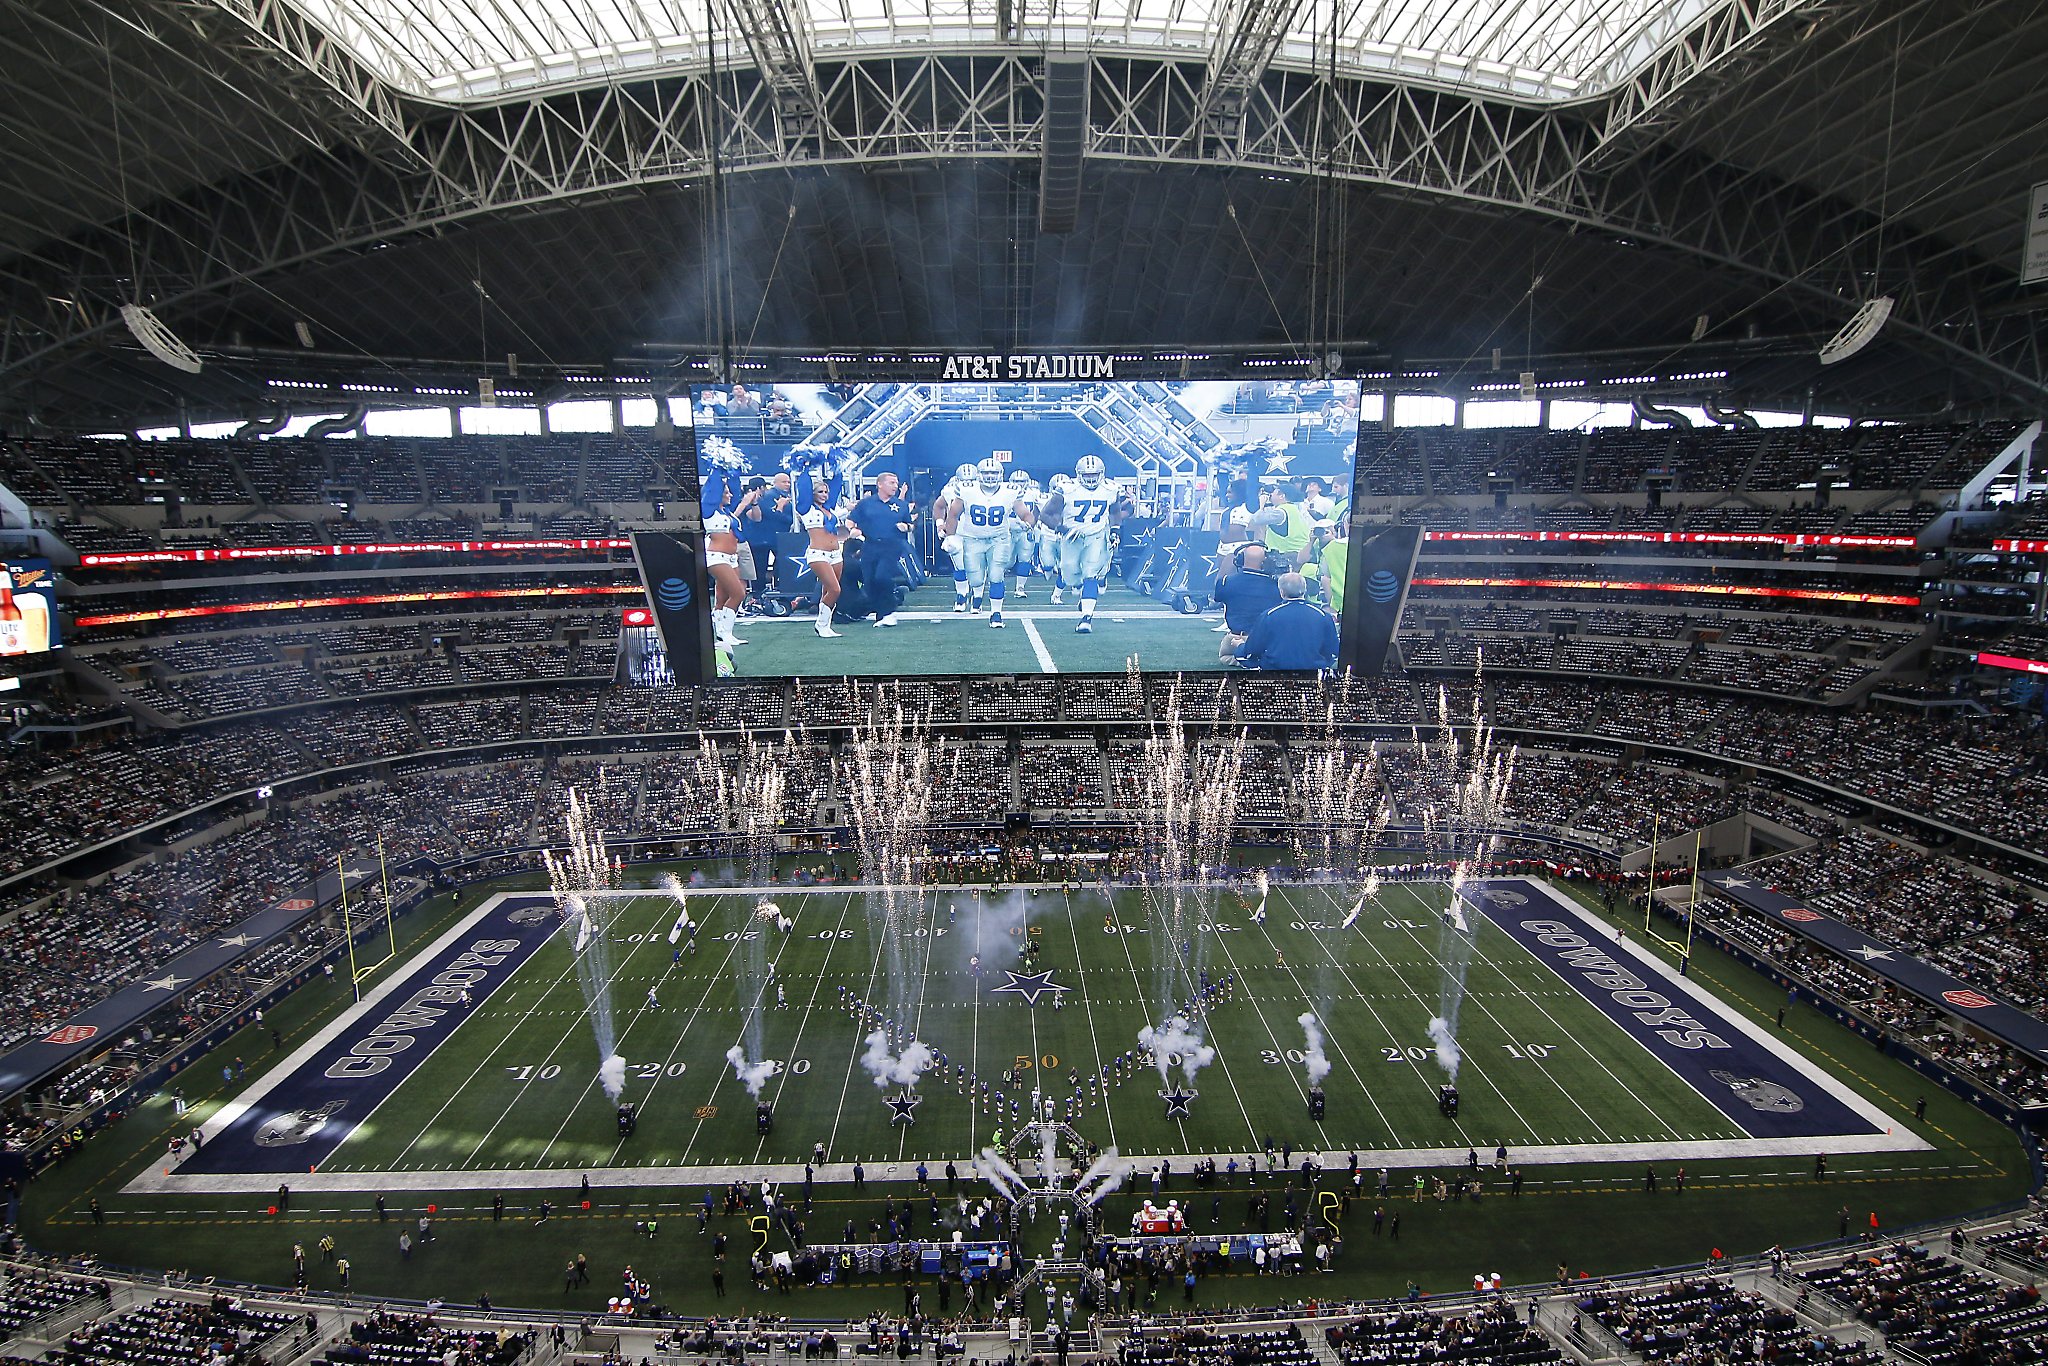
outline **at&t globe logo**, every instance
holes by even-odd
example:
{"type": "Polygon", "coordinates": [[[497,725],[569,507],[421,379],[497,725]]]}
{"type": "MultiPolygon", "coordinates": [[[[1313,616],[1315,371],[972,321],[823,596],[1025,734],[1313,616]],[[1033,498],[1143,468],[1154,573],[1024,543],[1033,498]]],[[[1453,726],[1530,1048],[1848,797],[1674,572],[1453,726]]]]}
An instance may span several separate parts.
{"type": "Polygon", "coordinates": [[[667,577],[658,584],[655,591],[656,600],[663,607],[672,611],[682,611],[689,607],[693,599],[691,587],[687,581],[679,577],[667,577]]]}
{"type": "Polygon", "coordinates": [[[1384,604],[1393,601],[1400,591],[1400,579],[1390,570],[1381,569],[1374,572],[1368,576],[1365,585],[1367,596],[1374,602],[1384,604]]]}

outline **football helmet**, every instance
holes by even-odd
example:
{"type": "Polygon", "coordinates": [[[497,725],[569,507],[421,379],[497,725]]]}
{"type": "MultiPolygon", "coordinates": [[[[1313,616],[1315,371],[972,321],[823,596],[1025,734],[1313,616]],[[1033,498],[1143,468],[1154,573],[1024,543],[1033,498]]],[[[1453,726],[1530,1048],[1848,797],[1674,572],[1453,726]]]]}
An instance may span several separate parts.
{"type": "Polygon", "coordinates": [[[1020,469],[1012,471],[1008,478],[1007,483],[1013,490],[1021,493],[1028,490],[1033,483],[1029,473],[1020,469]]]}
{"type": "Polygon", "coordinates": [[[981,491],[992,493],[999,491],[1003,487],[1004,475],[1002,462],[991,455],[980,462],[978,468],[981,491]]]}
{"type": "Polygon", "coordinates": [[[977,476],[977,468],[975,464],[970,462],[964,462],[956,467],[952,481],[960,488],[964,488],[973,484],[977,476]]]}
{"type": "Polygon", "coordinates": [[[1083,455],[1077,462],[1075,472],[1081,487],[1092,491],[1100,487],[1106,474],[1106,465],[1099,455],[1083,455]]]}

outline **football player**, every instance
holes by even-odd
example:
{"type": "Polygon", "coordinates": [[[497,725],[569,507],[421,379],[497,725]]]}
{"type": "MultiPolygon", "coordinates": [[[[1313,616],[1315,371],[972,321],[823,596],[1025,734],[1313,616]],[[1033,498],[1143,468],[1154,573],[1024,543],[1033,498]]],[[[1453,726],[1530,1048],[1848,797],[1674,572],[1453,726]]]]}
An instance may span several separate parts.
{"type": "Polygon", "coordinates": [[[1002,462],[992,455],[979,462],[976,484],[956,500],[946,533],[960,537],[968,592],[973,610],[980,611],[985,594],[992,628],[1001,629],[1006,559],[1010,543],[1009,529],[1015,500],[1004,482],[1002,462]]]}
{"type": "MultiPolygon", "coordinates": [[[[1092,634],[1094,611],[1110,564],[1110,532],[1132,511],[1132,501],[1107,480],[1105,463],[1099,455],[1087,454],[1077,460],[1074,478],[1056,487],[1041,509],[1041,522],[1056,548],[1060,585],[1080,588],[1078,634],[1092,634]]],[[[1051,601],[1061,603],[1061,588],[1054,588],[1051,601]]]]}
{"type": "MultiPolygon", "coordinates": [[[[950,519],[956,515],[962,497],[978,483],[978,470],[974,463],[964,462],[959,465],[940,493],[935,512],[942,527],[951,527],[950,519]]],[[[952,565],[956,598],[953,610],[957,613],[967,612],[969,605],[968,585],[961,538],[949,529],[942,539],[940,548],[947,554],[952,565]]]]}
{"type": "Polygon", "coordinates": [[[1037,564],[1041,543],[1038,513],[1044,495],[1027,471],[1015,470],[1008,478],[1008,488],[1015,500],[1010,532],[1010,554],[1015,583],[1013,593],[1017,601],[1025,600],[1028,577],[1037,564]]]}

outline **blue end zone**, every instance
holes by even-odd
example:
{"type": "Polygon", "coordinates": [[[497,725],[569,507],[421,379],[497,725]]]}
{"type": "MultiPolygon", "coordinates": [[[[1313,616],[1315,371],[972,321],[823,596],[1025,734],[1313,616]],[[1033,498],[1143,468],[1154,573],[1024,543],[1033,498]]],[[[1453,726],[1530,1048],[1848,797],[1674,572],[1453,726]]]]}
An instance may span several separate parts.
{"type": "Polygon", "coordinates": [[[1754,1138],[1804,1138],[1883,1133],[1884,1127],[1850,1108],[1815,1077],[1765,1043],[1660,962],[1641,958],[1615,941],[1611,933],[1539,885],[1518,879],[1466,884],[1461,895],[1754,1138]]]}
{"type": "Polygon", "coordinates": [[[561,922],[548,896],[509,896],[356,1008],[328,1040],[281,1077],[176,1169],[181,1174],[303,1172],[321,1162],[453,1032],[467,1015],[459,996],[468,990],[473,1007],[506,981],[551,937],[561,922]]]}

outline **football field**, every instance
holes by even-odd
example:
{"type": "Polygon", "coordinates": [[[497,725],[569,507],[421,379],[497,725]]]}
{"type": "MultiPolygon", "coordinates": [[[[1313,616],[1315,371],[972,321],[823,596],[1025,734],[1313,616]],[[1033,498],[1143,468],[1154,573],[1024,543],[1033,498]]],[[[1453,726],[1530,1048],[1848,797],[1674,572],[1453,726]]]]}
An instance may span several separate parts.
{"type": "Polygon", "coordinates": [[[1470,955],[1457,1030],[1459,1115],[1438,1112],[1445,1067],[1429,1030],[1443,998],[1446,888],[1392,883],[1346,928],[1350,889],[1275,886],[1261,924],[1237,890],[1208,891],[1189,906],[1184,951],[1161,953],[1136,889],[928,890],[906,939],[911,969],[900,984],[887,979],[866,890],[691,892],[696,948],[669,940],[679,909],[669,895],[623,893],[612,918],[610,1001],[638,1131],[623,1139],[598,1076],[599,1055],[573,945],[545,895],[496,896],[387,978],[360,1004],[261,1076],[216,1118],[204,1150],[130,1189],[265,1189],[286,1176],[296,1185],[357,1190],[407,1176],[443,1183],[674,1183],[797,1175],[819,1141],[829,1154],[821,1179],[844,1180],[857,1160],[875,1180],[957,1160],[1017,1131],[1036,1088],[1089,1140],[1142,1161],[1264,1158],[1267,1141],[1341,1165],[1352,1152],[1373,1166],[1437,1166],[1506,1146],[1515,1163],[1912,1149],[1926,1145],[1851,1090],[1535,882],[1467,888],[1470,955]],[[862,1063],[872,1025],[860,1003],[895,1011],[944,1061],[922,1077],[903,1123],[862,1063]],[[1140,1052],[1138,1032],[1209,983],[1199,1023],[1215,1058],[1193,1075],[1187,1115],[1169,1119],[1159,1092],[1190,1081],[1170,1062],[1168,1085],[1140,1052]],[[774,1105],[773,1133],[757,1134],[755,1104],[724,1055],[749,1041],[775,1065],[760,1097],[774,1105]],[[1309,1118],[1307,1012],[1325,1037],[1327,1114],[1309,1118]],[[755,914],[763,894],[793,923],[785,933],[755,914]]]}

